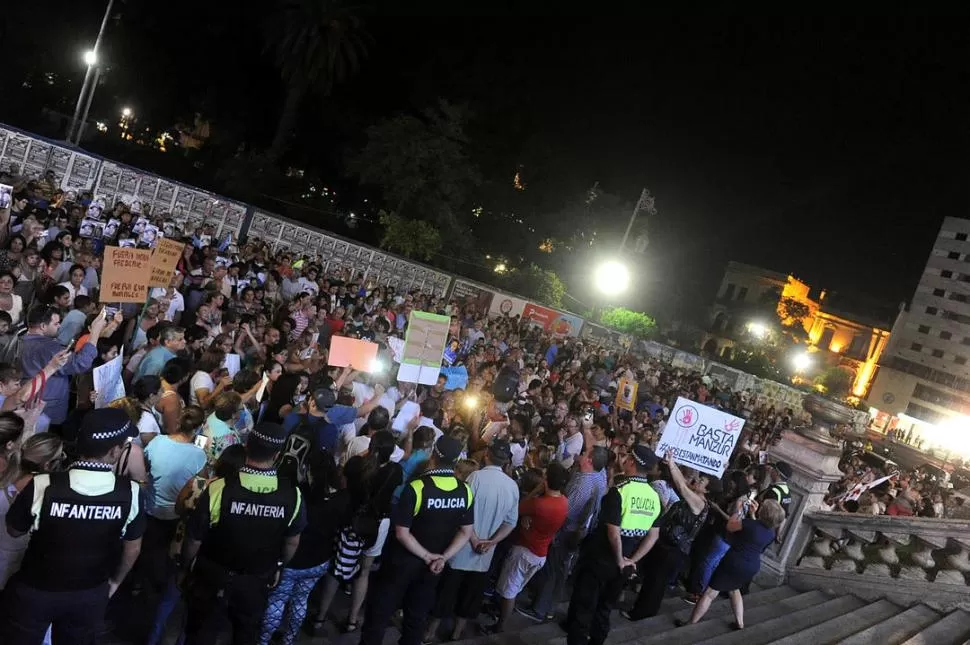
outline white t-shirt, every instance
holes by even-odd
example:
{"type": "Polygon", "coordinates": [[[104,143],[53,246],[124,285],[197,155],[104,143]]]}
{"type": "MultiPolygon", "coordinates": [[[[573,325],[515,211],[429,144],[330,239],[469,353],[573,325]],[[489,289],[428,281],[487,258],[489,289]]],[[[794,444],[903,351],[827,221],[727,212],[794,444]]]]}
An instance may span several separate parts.
{"type": "Polygon", "coordinates": [[[572,466],[575,457],[579,455],[583,448],[584,436],[582,432],[577,432],[571,436],[567,436],[563,442],[562,453],[559,460],[564,467],[568,468],[572,466]]]}
{"type": "MultiPolygon", "coordinates": [[[[389,415],[393,418],[396,406],[401,397],[399,390],[395,387],[389,387],[378,401],[378,406],[386,409],[389,415]]],[[[354,381],[352,384],[354,399],[354,406],[359,407],[372,398],[374,394],[374,388],[365,383],[354,381]]]]}
{"type": "Polygon", "coordinates": [[[160,434],[160,427],[154,415],[150,411],[142,410],[140,418],[137,425],[138,426],[139,436],[134,438],[132,441],[141,447],[144,448],[140,434],[152,434],[156,435],[160,434]]]}
{"type": "Polygon", "coordinates": [[[512,456],[511,465],[515,468],[521,467],[528,452],[528,442],[526,441],[524,445],[514,442],[510,443],[511,454],[512,456]]]}
{"type": "MultiPolygon", "coordinates": [[[[168,308],[163,315],[165,321],[173,322],[175,315],[179,312],[184,312],[185,308],[184,303],[184,298],[180,292],[175,291],[170,298],[170,302],[168,308]]],[[[160,287],[152,288],[150,296],[154,299],[168,298],[167,289],[160,287]]]]}
{"type": "Polygon", "coordinates": [[[433,420],[427,417],[421,416],[417,425],[417,427],[426,426],[431,427],[434,431],[435,434],[434,439],[435,444],[444,433],[434,424],[433,420]]]}
{"type": "Polygon", "coordinates": [[[196,392],[198,389],[205,389],[211,392],[215,389],[215,383],[208,373],[201,371],[197,371],[193,376],[190,382],[190,403],[194,405],[200,405],[196,392]]]}
{"type": "Polygon", "coordinates": [[[87,288],[83,286],[83,284],[79,287],[75,288],[73,284],[69,281],[58,284],[66,288],[67,288],[70,293],[70,305],[73,305],[74,299],[79,295],[83,295],[87,296],[88,294],[87,288]]]}
{"type": "Polygon", "coordinates": [[[319,291],[319,287],[317,283],[312,281],[305,277],[301,277],[298,282],[300,286],[301,291],[311,293],[315,298],[319,291]]]}

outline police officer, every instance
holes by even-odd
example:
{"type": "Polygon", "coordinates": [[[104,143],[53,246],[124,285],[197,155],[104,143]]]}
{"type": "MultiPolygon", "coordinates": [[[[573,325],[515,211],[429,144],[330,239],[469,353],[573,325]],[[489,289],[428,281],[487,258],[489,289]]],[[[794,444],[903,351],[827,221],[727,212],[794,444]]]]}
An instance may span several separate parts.
{"type": "Polygon", "coordinates": [[[186,630],[188,644],[209,644],[216,642],[224,616],[229,616],[233,645],[248,645],[256,643],[269,589],[277,584],[280,572],[296,551],[306,518],[300,490],[285,479],[278,479],[274,464],[287,435],[280,424],[264,423],[257,424],[247,437],[245,466],[234,475],[212,481],[201,496],[187,523],[187,535],[182,554],[182,565],[191,569],[186,588],[188,615],[186,630]]]}
{"type": "Polygon", "coordinates": [[[773,499],[779,503],[787,516],[789,515],[792,499],[791,493],[787,481],[791,478],[793,471],[791,465],[783,461],[770,464],[770,476],[773,484],[761,494],[761,500],[768,499],[773,499]]]}
{"type": "Polygon", "coordinates": [[[565,626],[567,633],[567,645],[602,645],[608,636],[610,625],[610,615],[617,603],[627,576],[654,545],[659,535],[659,529],[652,526],[661,513],[661,503],[658,495],[648,482],[647,476],[657,465],[658,459],[649,447],[638,444],[622,463],[625,479],[609,490],[602,500],[596,528],[583,544],[575,574],[574,585],[565,626]]]}
{"type": "Polygon", "coordinates": [[[3,616],[0,641],[6,645],[36,645],[41,643],[48,626],[52,625],[53,643],[94,644],[109,600],[137,560],[145,527],[143,500],[137,484],[114,474],[113,468],[125,450],[133,425],[123,410],[106,408],[91,411],[82,420],[77,447],[81,457],[68,471],[37,475],[14,500],[6,517],[7,530],[14,538],[31,532],[31,537],[21,568],[8,585],[2,600],[3,616]]]}
{"type": "Polygon", "coordinates": [[[447,561],[458,552],[471,536],[474,518],[472,493],[470,487],[455,477],[453,467],[461,451],[461,443],[452,437],[443,436],[435,443],[430,460],[430,469],[406,486],[392,515],[395,539],[389,540],[377,581],[368,598],[360,645],[381,645],[393,612],[404,602],[404,614],[399,645],[418,645],[422,642],[428,615],[435,602],[437,579],[447,561]]]}

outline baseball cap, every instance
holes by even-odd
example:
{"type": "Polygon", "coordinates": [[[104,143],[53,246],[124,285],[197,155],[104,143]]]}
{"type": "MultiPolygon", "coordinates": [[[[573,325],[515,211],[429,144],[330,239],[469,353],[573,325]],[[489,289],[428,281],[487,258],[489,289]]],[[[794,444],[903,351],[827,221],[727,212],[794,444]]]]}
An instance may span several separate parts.
{"type": "Polygon", "coordinates": [[[437,457],[440,464],[450,466],[457,460],[460,455],[462,448],[462,444],[457,439],[447,436],[441,436],[434,445],[433,454],[437,457]]]}
{"type": "Polygon", "coordinates": [[[652,449],[647,446],[638,444],[639,445],[634,446],[632,453],[634,459],[641,467],[649,469],[656,465],[659,461],[659,459],[652,449]]]}
{"type": "Polygon", "coordinates": [[[783,461],[779,461],[770,465],[777,471],[787,479],[792,476],[793,472],[791,465],[783,461]]]}
{"type": "Polygon", "coordinates": [[[336,394],[331,388],[319,388],[313,392],[313,399],[318,409],[325,410],[333,407],[336,403],[336,394]]]}
{"type": "Polygon", "coordinates": [[[136,429],[129,416],[124,410],[116,408],[102,408],[89,411],[84,417],[78,433],[78,449],[81,455],[97,455],[104,454],[113,447],[122,444],[136,429]]]}
{"type": "Polygon", "coordinates": [[[512,456],[510,444],[506,439],[498,439],[493,442],[489,448],[488,453],[493,463],[498,466],[503,466],[511,462],[512,456]]]}

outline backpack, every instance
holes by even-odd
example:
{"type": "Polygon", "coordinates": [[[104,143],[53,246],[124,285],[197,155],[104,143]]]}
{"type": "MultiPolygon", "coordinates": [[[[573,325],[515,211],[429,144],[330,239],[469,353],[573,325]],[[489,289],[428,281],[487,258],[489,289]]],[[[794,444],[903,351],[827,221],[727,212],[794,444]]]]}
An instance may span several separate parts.
{"type": "MultiPolygon", "coordinates": [[[[311,484],[310,475],[312,460],[320,450],[317,446],[316,425],[308,421],[308,415],[303,415],[299,424],[287,437],[275,463],[277,471],[279,477],[287,479],[304,490],[311,484]]],[[[330,423],[324,417],[325,422],[330,423]]]]}
{"type": "Polygon", "coordinates": [[[496,377],[492,387],[492,393],[496,401],[500,403],[509,403],[514,399],[518,391],[519,374],[514,370],[508,367],[503,367],[496,377]]]}

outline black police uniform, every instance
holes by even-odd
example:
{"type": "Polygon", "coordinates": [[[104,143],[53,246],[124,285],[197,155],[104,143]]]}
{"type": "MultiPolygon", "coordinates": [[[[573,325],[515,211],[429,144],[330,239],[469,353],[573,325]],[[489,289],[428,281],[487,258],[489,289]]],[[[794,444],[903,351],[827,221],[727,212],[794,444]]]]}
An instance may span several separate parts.
{"type": "MultiPolygon", "coordinates": [[[[388,541],[388,547],[375,586],[368,595],[365,620],[361,633],[360,645],[381,645],[385,631],[395,610],[404,602],[404,617],[399,645],[418,645],[422,642],[428,616],[435,602],[437,577],[423,560],[414,555],[395,539],[388,541]]],[[[461,527],[473,524],[474,518],[472,491],[466,484],[455,477],[453,469],[433,469],[406,486],[392,515],[392,527],[407,527],[418,542],[431,553],[444,554],[461,527]]]]}
{"type": "Polygon", "coordinates": [[[38,645],[50,625],[54,642],[81,645],[95,643],[108,603],[108,581],[119,561],[122,542],[141,539],[145,528],[144,506],[137,483],[114,475],[112,465],[96,462],[76,462],[69,471],[36,476],[14,500],[7,515],[7,526],[17,533],[32,532],[30,542],[20,569],[9,582],[0,601],[3,614],[0,642],[6,645],[38,645]]]}
{"type": "Polygon", "coordinates": [[[237,474],[211,482],[203,493],[187,525],[187,537],[202,543],[192,569],[186,593],[188,616],[186,631],[188,644],[210,645],[217,641],[223,616],[229,616],[235,645],[256,643],[266,604],[268,588],[277,569],[285,538],[300,534],[306,525],[305,511],[299,490],[286,480],[277,478],[275,469],[263,470],[246,466],[237,474]]]}

